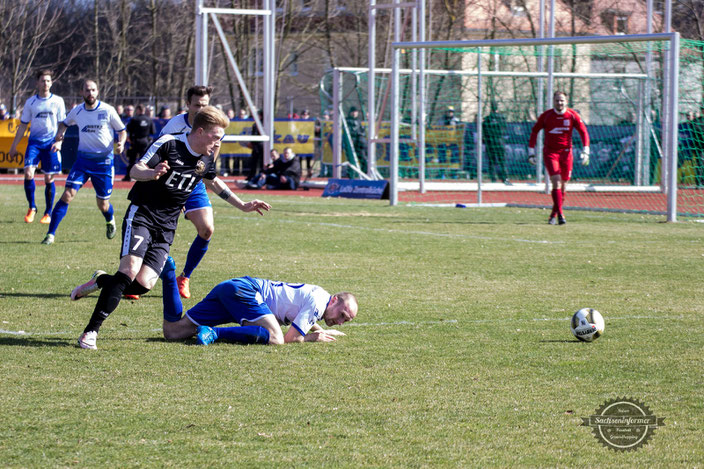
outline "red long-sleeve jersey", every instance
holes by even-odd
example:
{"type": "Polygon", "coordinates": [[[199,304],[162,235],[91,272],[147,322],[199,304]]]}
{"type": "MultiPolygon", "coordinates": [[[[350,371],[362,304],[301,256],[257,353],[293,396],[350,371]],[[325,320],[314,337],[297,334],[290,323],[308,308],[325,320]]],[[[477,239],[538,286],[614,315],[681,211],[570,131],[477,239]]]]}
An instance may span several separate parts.
{"type": "Polygon", "coordinates": [[[586,126],[577,112],[567,107],[564,113],[560,115],[553,108],[540,115],[536,124],[533,126],[528,146],[531,148],[535,148],[539,131],[544,128],[544,154],[555,153],[572,149],[572,137],[573,129],[576,128],[581,138],[583,146],[590,146],[590,141],[586,126]]]}

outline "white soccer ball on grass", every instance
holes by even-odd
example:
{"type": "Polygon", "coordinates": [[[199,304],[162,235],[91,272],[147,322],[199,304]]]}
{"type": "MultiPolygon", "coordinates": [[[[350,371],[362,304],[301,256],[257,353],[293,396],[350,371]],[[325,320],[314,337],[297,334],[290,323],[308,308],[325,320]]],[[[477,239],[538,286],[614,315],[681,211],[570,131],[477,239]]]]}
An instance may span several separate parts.
{"type": "Polygon", "coordinates": [[[570,325],[572,333],[575,337],[581,341],[590,342],[595,340],[603,334],[605,326],[604,320],[602,316],[597,310],[590,308],[584,308],[577,311],[572,317],[570,325]]]}

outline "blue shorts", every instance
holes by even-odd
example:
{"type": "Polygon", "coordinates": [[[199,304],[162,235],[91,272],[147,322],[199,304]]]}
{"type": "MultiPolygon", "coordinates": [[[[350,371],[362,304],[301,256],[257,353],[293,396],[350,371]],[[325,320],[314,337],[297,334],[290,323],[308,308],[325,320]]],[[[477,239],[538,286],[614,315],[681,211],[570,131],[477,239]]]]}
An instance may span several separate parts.
{"type": "Polygon", "coordinates": [[[212,206],[207,193],[206,186],[201,179],[192,192],[189,196],[186,202],[184,207],[184,211],[186,214],[190,211],[199,210],[199,209],[208,208],[212,206]]]}
{"type": "Polygon", "coordinates": [[[264,302],[255,282],[250,277],[242,277],[224,281],[214,287],[206,297],[187,312],[186,316],[196,325],[213,326],[230,323],[237,323],[241,325],[244,320],[252,322],[269,314],[273,314],[269,308],[264,302]]]}
{"type": "Polygon", "coordinates": [[[101,199],[109,199],[113,190],[114,168],[112,157],[99,160],[81,157],[80,151],[76,160],[71,169],[66,182],[66,188],[79,190],[84,183],[90,178],[95,190],[97,197],[101,199]]]}
{"type": "Polygon", "coordinates": [[[62,169],[60,152],[50,152],[53,143],[52,139],[47,142],[32,141],[30,140],[27,145],[24,166],[27,167],[37,167],[41,162],[41,169],[44,174],[60,174],[62,169]]]}

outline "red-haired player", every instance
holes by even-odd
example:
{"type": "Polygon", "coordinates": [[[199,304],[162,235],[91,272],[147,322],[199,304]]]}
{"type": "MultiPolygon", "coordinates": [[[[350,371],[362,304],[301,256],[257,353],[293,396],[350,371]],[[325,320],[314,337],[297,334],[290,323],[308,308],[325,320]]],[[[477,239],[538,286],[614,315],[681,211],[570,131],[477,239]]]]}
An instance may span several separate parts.
{"type": "Polygon", "coordinates": [[[544,128],[544,140],[543,159],[552,183],[552,190],[553,208],[549,220],[549,224],[565,224],[566,220],[563,213],[563,205],[567,183],[570,179],[573,165],[572,142],[573,129],[576,128],[584,145],[580,156],[581,164],[585,166],[589,164],[590,142],[586,126],[577,112],[567,107],[567,98],[565,92],[555,91],[553,98],[554,108],[547,111],[540,115],[537,122],[533,127],[528,146],[529,154],[528,162],[536,165],[535,148],[539,131],[544,128]]]}

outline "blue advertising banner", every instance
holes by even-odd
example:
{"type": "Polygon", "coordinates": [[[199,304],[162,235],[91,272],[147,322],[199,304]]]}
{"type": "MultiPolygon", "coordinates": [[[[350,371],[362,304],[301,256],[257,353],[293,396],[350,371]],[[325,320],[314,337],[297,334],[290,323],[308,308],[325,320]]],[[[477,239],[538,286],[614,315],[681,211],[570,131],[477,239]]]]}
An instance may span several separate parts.
{"type": "Polygon", "coordinates": [[[384,180],[375,181],[351,179],[329,179],[328,183],[322,195],[324,197],[337,197],[367,199],[389,199],[388,181],[384,180]]]}

